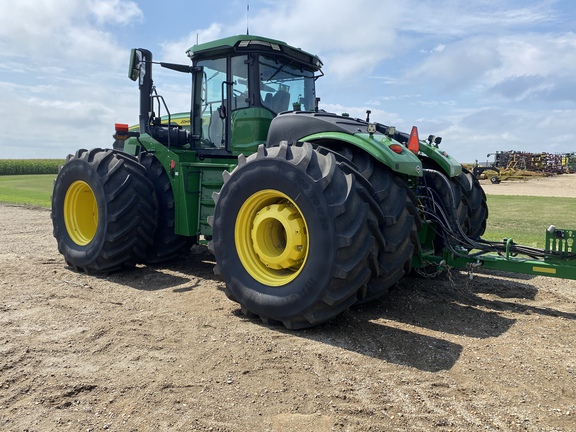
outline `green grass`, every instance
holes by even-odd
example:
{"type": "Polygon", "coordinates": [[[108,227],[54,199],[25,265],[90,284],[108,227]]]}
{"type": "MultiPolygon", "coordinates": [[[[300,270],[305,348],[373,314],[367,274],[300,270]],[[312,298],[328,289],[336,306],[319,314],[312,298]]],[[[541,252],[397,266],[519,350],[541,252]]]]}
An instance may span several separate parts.
{"type": "Polygon", "coordinates": [[[53,182],[56,177],[54,174],[47,174],[43,175],[8,175],[0,176],[0,202],[24,205],[38,206],[43,207],[50,208],[51,204],[50,199],[53,187],[53,182]]]}
{"type": "Polygon", "coordinates": [[[545,231],[550,225],[554,225],[558,228],[571,229],[576,229],[576,199],[572,198],[539,197],[525,196],[511,196],[489,195],[487,198],[489,213],[486,232],[482,237],[487,240],[499,241],[505,238],[513,238],[514,242],[524,245],[541,248],[545,247],[545,231]]]}

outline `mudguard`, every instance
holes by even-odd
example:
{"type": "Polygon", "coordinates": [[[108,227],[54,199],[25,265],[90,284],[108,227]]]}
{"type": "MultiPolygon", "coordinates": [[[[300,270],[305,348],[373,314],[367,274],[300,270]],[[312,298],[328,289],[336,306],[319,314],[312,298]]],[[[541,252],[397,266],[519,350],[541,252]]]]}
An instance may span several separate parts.
{"type": "Polygon", "coordinates": [[[460,163],[444,151],[433,145],[425,141],[420,141],[420,152],[422,153],[438,164],[446,174],[447,176],[452,177],[456,177],[462,173],[462,167],[460,163]]]}
{"type": "Polygon", "coordinates": [[[368,129],[369,123],[361,120],[324,112],[283,112],[272,120],[267,140],[267,146],[277,146],[281,141],[296,142],[309,142],[315,145],[320,145],[330,148],[330,143],[339,142],[344,142],[357,147],[361,149],[392,170],[410,176],[422,177],[422,164],[418,157],[401,144],[385,134],[378,131],[369,133],[368,129]]]}

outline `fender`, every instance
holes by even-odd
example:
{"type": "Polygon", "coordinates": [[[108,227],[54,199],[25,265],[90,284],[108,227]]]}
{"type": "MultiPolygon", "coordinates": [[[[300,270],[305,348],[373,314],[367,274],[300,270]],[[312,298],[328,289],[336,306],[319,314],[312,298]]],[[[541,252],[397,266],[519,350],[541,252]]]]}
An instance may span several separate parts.
{"type": "Polygon", "coordinates": [[[344,142],[355,146],[370,154],[374,158],[394,171],[411,176],[422,177],[422,164],[419,158],[398,142],[381,132],[368,131],[369,123],[361,120],[324,112],[306,112],[297,111],[281,113],[272,120],[267,139],[267,146],[277,146],[280,142],[285,140],[290,143],[306,141],[330,148],[330,142],[344,142]]]}
{"type": "Polygon", "coordinates": [[[462,173],[462,165],[458,161],[453,158],[446,152],[433,145],[426,141],[420,141],[420,152],[422,153],[438,164],[448,177],[456,177],[462,173]]]}
{"type": "Polygon", "coordinates": [[[361,149],[392,170],[406,175],[419,177],[423,175],[422,170],[422,163],[418,157],[394,140],[384,135],[372,135],[361,133],[353,135],[340,132],[329,132],[325,133],[319,133],[303,137],[298,141],[304,141],[324,146],[330,148],[330,142],[336,141],[345,142],[361,149]],[[397,153],[390,148],[395,148],[401,153],[397,153]]]}

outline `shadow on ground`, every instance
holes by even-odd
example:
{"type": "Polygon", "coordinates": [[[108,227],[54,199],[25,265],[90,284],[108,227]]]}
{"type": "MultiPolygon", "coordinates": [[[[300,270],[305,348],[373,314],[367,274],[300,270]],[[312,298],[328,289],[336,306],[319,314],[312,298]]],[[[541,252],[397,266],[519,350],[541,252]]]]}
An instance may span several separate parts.
{"type": "MultiPolygon", "coordinates": [[[[423,371],[435,372],[452,368],[461,355],[463,347],[459,344],[438,336],[436,332],[478,339],[497,337],[508,331],[517,320],[509,315],[530,313],[576,319],[576,315],[547,308],[541,308],[522,303],[535,299],[537,292],[535,287],[523,282],[531,278],[504,278],[507,273],[495,278],[477,273],[473,281],[469,281],[467,273],[455,272],[450,278],[435,280],[409,277],[402,280],[398,287],[385,297],[377,301],[353,307],[341,316],[322,326],[297,332],[291,332],[280,327],[272,327],[283,332],[396,364],[413,367],[423,371]]],[[[242,316],[238,309],[235,314],[242,316]]],[[[260,321],[249,319],[256,323],[260,321]]]]}

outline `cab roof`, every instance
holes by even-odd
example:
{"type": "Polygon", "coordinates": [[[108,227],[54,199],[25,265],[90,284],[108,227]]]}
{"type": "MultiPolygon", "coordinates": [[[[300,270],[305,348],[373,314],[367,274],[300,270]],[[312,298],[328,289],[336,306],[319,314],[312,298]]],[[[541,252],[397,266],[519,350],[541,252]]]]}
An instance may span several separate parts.
{"type": "Polygon", "coordinates": [[[204,58],[209,58],[220,55],[229,53],[252,52],[272,53],[272,55],[278,55],[286,57],[313,68],[315,70],[320,70],[323,65],[319,57],[298,48],[293,47],[282,41],[255,35],[237,35],[193,46],[187,51],[187,55],[193,60],[204,58]]]}

